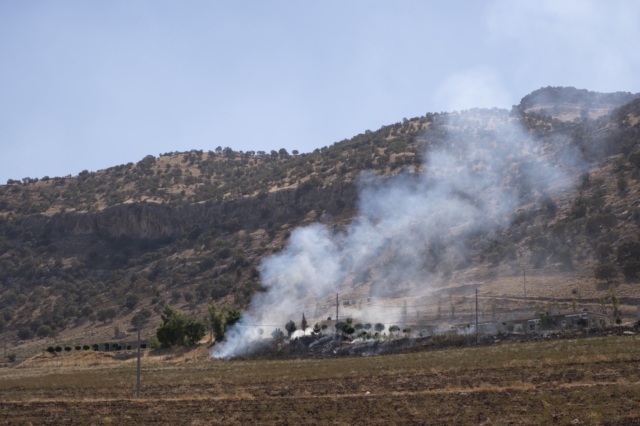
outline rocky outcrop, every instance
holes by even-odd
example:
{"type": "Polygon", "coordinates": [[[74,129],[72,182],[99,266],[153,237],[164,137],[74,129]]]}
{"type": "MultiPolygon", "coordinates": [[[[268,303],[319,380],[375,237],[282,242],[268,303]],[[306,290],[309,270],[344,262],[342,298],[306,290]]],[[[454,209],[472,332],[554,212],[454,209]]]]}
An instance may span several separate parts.
{"type": "Polygon", "coordinates": [[[288,222],[304,216],[319,205],[330,214],[339,213],[342,209],[355,206],[357,196],[356,184],[340,182],[324,188],[298,189],[286,189],[273,192],[264,198],[246,197],[224,202],[194,204],[183,206],[176,206],[145,202],[113,206],[97,212],[71,212],[59,213],[52,216],[34,215],[25,218],[19,228],[22,233],[30,231],[35,235],[44,235],[50,238],[65,236],[81,236],[92,235],[109,238],[124,236],[140,239],[155,239],[169,236],[175,237],[195,227],[205,228],[216,227],[239,227],[245,229],[250,229],[263,226],[270,222],[288,222]]]}

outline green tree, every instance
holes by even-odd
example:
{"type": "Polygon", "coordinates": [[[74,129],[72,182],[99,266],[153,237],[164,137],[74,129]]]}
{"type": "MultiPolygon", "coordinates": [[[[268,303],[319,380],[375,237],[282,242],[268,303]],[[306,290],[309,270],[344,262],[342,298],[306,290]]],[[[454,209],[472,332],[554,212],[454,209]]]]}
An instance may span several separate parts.
{"type": "Polygon", "coordinates": [[[597,266],[594,270],[594,277],[599,280],[606,280],[608,284],[610,284],[610,280],[614,279],[618,274],[616,266],[612,264],[604,264],[597,266]]]}
{"type": "Polygon", "coordinates": [[[356,331],[356,330],[352,325],[351,323],[345,323],[345,325],[342,330],[343,332],[349,336],[353,335],[356,331]]]}
{"type": "Polygon", "coordinates": [[[292,320],[290,320],[290,321],[286,323],[285,328],[288,334],[288,336],[290,339],[292,335],[297,329],[295,322],[292,320]]]}
{"type": "Polygon", "coordinates": [[[215,337],[215,341],[219,342],[223,340],[227,328],[238,322],[241,318],[241,312],[237,310],[231,309],[225,305],[222,308],[218,309],[215,303],[213,302],[207,306],[207,316],[205,317],[205,321],[211,332],[211,338],[215,337]]]}
{"type": "Polygon", "coordinates": [[[611,244],[602,242],[597,245],[596,250],[596,254],[602,259],[606,258],[611,254],[613,250],[611,244]]]}
{"type": "Polygon", "coordinates": [[[107,319],[106,309],[101,309],[97,312],[96,316],[97,320],[102,321],[100,322],[106,323],[107,319]]]}
{"type": "Polygon", "coordinates": [[[624,276],[628,279],[637,277],[640,273],[640,261],[633,259],[629,259],[623,264],[622,268],[624,276]]]}
{"type": "Polygon", "coordinates": [[[241,313],[239,310],[231,309],[227,309],[227,314],[226,319],[225,330],[237,323],[241,318],[241,313]]]}
{"type": "Polygon", "coordinates": [[[51,329],[50,327],[46,325],[43,325],[39,327],[38,328],[36,332],[36,333],[39,338],[43,338],[49,336],[50,333],[51,335],[51,329]]]}
{"type": "Polygon", "coordinates": [[[117,310],[115,308],[111,307],[106,310],[106,316],[108,320],[113,321],[115,318],[117,314],[117,310]]]}
{"type": "Polygon", "coordinates": [[[132,295],[128,295],[126,299],[125,306],[130,309],[134,309],[137,304],[139,300],[138,296],[133,294],[132,295]]]}
{"type": "Polygon", "coordinates": [[[167,304],[164,308],[161,315],[162,323],[156,330],[156,336],[161,343],[166,346],[169,347],[176,345],[184,345],[185,341],[185,326],[188,320],[187,315],[183,312],[174,308],[167,304]]]}
{"type": "Polygon", "coordinates": [[[18,338],[22,340],[25,340],[29,338],[31,334],[29,328],[25,327],[20,327],[17,333],[18,338]]]}
{"type": "Polygon", "coordinates": [[[223,308],[220,310],[218,310],[216,304],[212,302],[212,303],[207,306],[208,312],[206,318],[206,323],[208,324],[211,331],[211,338],[215,337],[215,341],[217,342],[221,341],[224,337],[225,331],[226,317],[226,313],[223,308]]]}
{"type": "Polygon", "coordinates": [[[306,329],[308,328],[308,323],[305,317],[304,312],[302,315],[301,326],[301,331],[302,329],[303,333],[306,333],[306,329]]]}
{"type": "Polygon", "coordinates": [[[147,323],[152,314],[149,310],[145,309],[143,309],[139,311],[131,318],[130,324],[137,329],[137,328],[139,324],[142,328],[147,323]]]}
{"type": "Polygon", "coordinates": [[[196,344],[205,336],[206,332],[204,323],[193,318],[189,318],[184,326],[184,333],[187,345],[192,345],[196,344]]]}
{"type": "Polygon", "coordinates": [[[374,330],[379,333],[382,333],[385,329],[386,328],[384,324],[380,323],[376,323],[374,326],[374,330]]]}
{"type": "Polygon", "coordinates": [[[624,177],[620,177],[617,181],[617,187],[620,192],[623,192],[628,186],[628,182],[624,177]]]}
{"type": "Polygon", "coordinates": [[[610,299],[613,309],[614,307],[614,318],[618,318],[619,316],[618,310],[620,305],[620,300],[613,286],[609,287],[610,299]]]}

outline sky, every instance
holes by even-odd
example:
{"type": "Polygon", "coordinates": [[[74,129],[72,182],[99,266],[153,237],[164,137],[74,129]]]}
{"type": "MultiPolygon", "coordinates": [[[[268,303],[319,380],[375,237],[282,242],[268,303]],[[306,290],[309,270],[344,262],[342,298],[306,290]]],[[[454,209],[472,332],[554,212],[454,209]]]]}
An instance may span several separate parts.
{"type": "Polygon", "coordinates": [[[105,2],[0,0],[0,183],[25,177],[62,176],[141,160],[145,155],[229,146],[236,150],[296,149],[303,153],[403,119],[435,112],[481,107],[509,108],[531,91],[548,86],[570,86],[605,92],[640,92],[640,25],[640,1],[553,0],[519,1],[384,1],[366,0],[309,2],[291,1],[113,1],[105,2]]]}

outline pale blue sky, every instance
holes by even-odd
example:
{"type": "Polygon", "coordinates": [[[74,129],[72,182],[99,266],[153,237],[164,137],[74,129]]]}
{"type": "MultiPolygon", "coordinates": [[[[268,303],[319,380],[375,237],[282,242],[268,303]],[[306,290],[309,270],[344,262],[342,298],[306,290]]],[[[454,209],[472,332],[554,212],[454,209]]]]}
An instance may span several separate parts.
{"type": "Polygon", "coordinates": [[[306,152],[380,126],[433,111],[495,106],[508,108],[534,89],[549,85],[568,85],[592,90],[640,92],[640,54],[640,1],[427,1],[180,1],[0,1],[0,182],[26,177],[59,176],[136,161],[149,154],[230,146],[237,150],[297,149],[306,152]]]}

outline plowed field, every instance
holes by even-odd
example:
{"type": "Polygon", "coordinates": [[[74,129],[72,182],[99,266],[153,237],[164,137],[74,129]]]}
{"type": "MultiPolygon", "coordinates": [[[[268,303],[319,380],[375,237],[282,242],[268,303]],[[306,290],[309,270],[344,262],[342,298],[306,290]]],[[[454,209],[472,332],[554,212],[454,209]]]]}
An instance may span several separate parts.
{"type": "Polygon", "coordinates": [[[141,398],[135,399],[135,365],[129,364],[83,368],[29,368],[0,370],[0,424],[230,424],[599,424],[640,424],[640,339],[636,336],[612,336],[599,338],[506,344],[475,348],[451,349],[396,355],[319,360],[245,361],[211,361],[184,364],[144,363],[141,398]]]}

